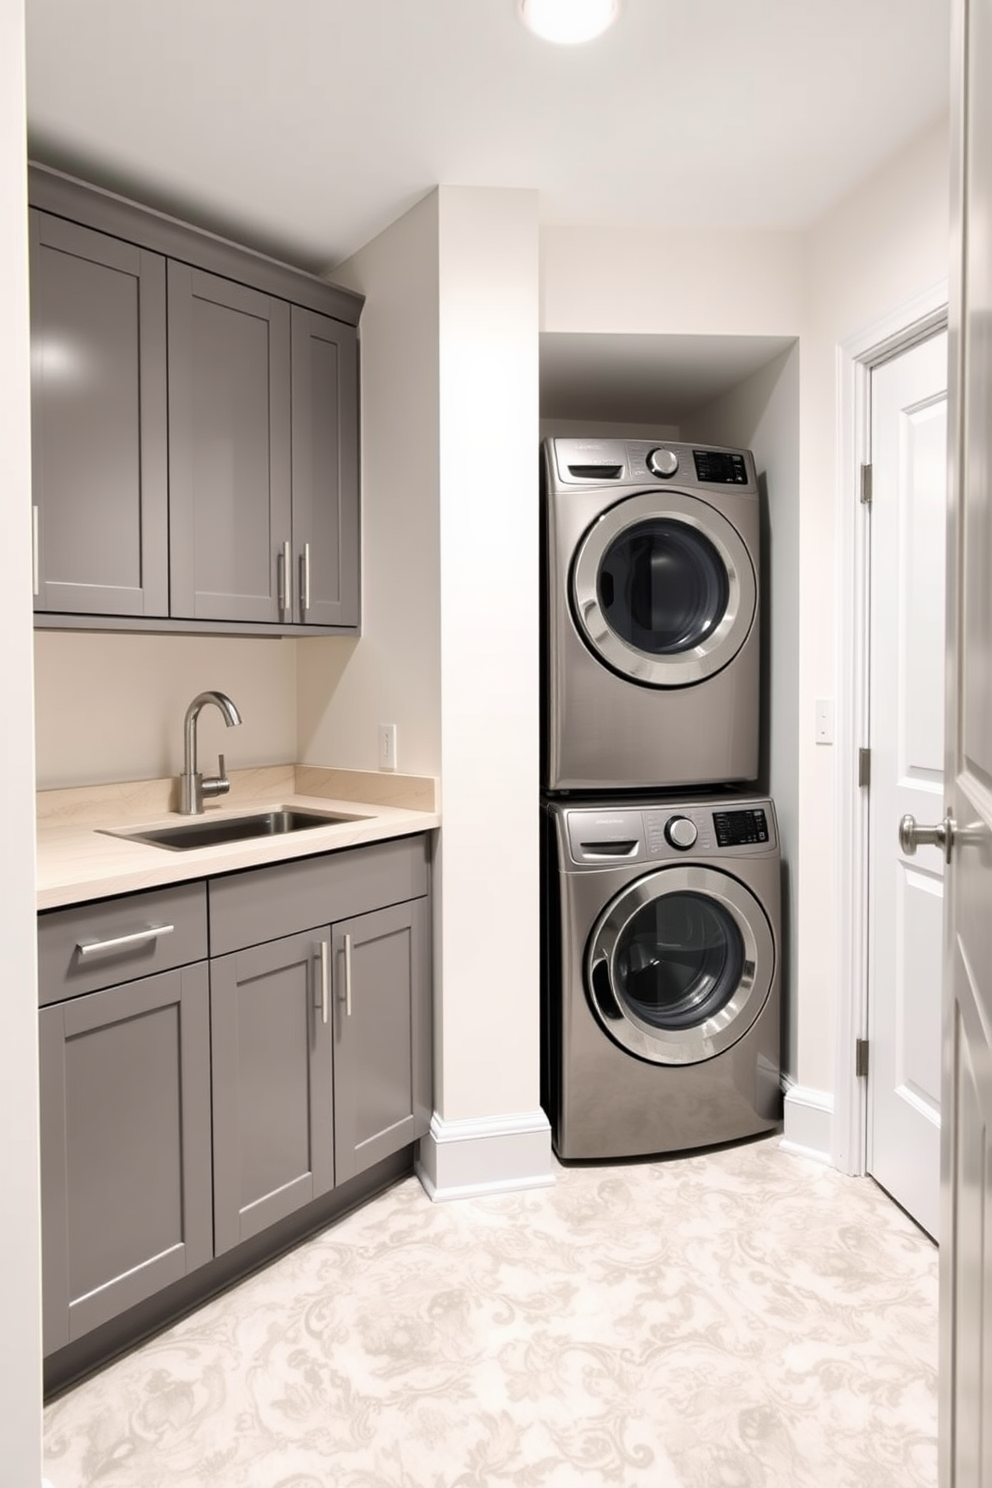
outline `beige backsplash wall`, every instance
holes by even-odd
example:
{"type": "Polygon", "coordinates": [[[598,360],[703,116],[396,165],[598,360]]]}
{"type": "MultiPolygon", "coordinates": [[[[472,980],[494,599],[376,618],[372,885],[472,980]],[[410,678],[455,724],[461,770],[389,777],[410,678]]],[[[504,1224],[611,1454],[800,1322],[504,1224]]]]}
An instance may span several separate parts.
{"type": "Polygon", "coordinates": [[[188,704],[198,692],[211,687],[228,693],[242,713],[243,725],[226,729],[217,709],[207,708],[201,716],[198,733],[200,766],[213,772],[219,750],[224,752],[229,769],[294,761],[297,757],[295,640],[39,631],[35,635],[37,789],[178,775],[183,758],[183,719],[188,704]]]}

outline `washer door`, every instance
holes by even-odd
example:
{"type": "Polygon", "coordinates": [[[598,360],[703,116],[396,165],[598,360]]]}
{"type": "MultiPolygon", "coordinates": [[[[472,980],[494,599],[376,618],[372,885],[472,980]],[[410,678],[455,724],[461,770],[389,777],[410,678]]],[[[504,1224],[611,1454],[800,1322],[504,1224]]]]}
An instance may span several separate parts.
{"type": "Polygon", "coordinates": [[[706,1061],[741,1039],[758,1016],[772,987],[776,951],[768,920],[758,900],[743,884],[722,870],[682,865],[653,872],[629,885],[606,907],[592,931],[586,957],[586,989],[593,1010],[609,1037],[638,1057],[660,1064],[682,1064],[706,1061]]]}
{"type": "Polygon", "coordinates": [[[627,498],[603,513],[586,533],[577,549],[571,575],[571,601],[576,622],[590,650],[608,667],[635,682],[659,688],[687,686],[705,680],[726,666],[740,650],[754,622],[757,594],[754,570],[745,545],[733,525],[710,505],[691,496],[672,493],[647,493],[627,498]]]}

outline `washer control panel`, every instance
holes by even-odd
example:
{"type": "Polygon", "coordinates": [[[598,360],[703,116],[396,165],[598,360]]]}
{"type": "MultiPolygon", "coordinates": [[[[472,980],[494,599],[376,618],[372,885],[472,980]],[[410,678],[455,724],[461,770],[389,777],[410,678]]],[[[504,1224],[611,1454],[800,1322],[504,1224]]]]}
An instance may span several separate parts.
{"type": "Polygon", "coordinates": [[[563,826],[571,863],[585,867],[618,867],[630,863],[728,855],[751,855],[778,849],[774,807],[770,800],[714,802],[665,802],[569,805],[559,801],[550,808],[563,826]]]}
{"type": "Polygon", "coordinates": [[[546,476],[551,484],[567,488],[585,485],[606,488],[613,484],[645,484],[655,487],[661,482],[671,482],[682,490],[707,489],[716,486],[735,487],[738,494],[757,495],[757,476],[753,456],[749,451],[722,447],[653,440],[549,437],[543,443],[546,476]]]}

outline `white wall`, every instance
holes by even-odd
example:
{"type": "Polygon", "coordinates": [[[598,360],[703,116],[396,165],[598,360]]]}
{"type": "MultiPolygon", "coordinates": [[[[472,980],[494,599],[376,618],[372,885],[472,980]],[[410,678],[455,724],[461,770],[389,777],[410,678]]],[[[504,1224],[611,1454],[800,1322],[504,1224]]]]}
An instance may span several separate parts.
{"type": "Polygon", "coordinates": [[[38,1182],[37,1006],[35,953],[34,822],[30,552],[30,449],[23,6],[20,0],[9,0],[0,7],[0,258],[0,390],[4,433],[0,445],[0,552],[5,556],[0,651],[5,702],[0,744],[5,816],[0,898],[0,983],[4,1005],[0,1081],[0,1192],[3,1196],[3,1219],[0,1225],[0,1317],[3,1321],[3,1346],[0,1350],[0,1478],[12,1488],[34,1488],[41,1480],[40,1234],[38,1182]]]}
{"type": "Polygon", "coordinates": [[[409,774],[440,775],[440,609],[438,341],[438,202],[434,192],[335,271],[334,280],[368,296],[361,323],[363,617],[361,642],[330,638],[298,642],[298,728],[300,756],[304,762],[360,769],[377,768],[377,724],[391,722],[398,726],[398,769],[409,774]]]}
{"type": "Polygon", "coordinates": [[[198,692],[210,688],[228,693],[242,713],[243,725],[228,729],[215,709],[204,709],[198,727],[199,759],[206,773],[213,773],[217,752],[224,752],[228,769],[296,761],[297,753],[296,706],[296,642],[290,640],[37,631],[35,636],[37,759],[38,789],[179,775],[183,761],[183,721],[188,704],[198,692]]]}
{"type": "Polygon", "coordinates": [[[949,181],[947,120],[927,131],[816,225],[806,237],[806,271],[809,308],[802,342],[801,465],[799,689],[798,697],[800,814],[798,919],[795,929],[798,952],[799,1015],[795,1075],[801,1087],[830,1092],[833,1087],[834,1014],[838,972],[835,955],[837,927],[835,836],[834,750],[814,745],[814,700],[836,696],[838,670],[848,659],[835,655],[839,577],[836,566],[837,501],[857,499],[854,492],[838,490],[836,457],[838,444],[837,346],[947,277],[949,256],[949,181]]]}

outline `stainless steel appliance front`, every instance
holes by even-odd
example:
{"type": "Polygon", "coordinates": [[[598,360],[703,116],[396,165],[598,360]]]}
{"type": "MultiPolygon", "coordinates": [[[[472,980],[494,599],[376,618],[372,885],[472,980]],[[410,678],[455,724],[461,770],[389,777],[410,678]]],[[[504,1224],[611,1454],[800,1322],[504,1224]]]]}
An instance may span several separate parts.
{"type": "Polygon", "coordinates": [[[545,440],[542,449],[543,541],[542,640],[544,739],[543,785],[548,791],[645,789],[754,780],[758,773],[759,687],[759,499],[754,463],[749,451],[652,441],[558,438],[545,440]]]}
{"type": "Polygon", "coordinates": [[[612,1158],[689,1149],[744,1137],[772,1128],[780,1118],[779,1059],[780,858],[774,808],[768,799],[699,798],[681,802],[545,803],[545,993],[543,1047],[544,1102],[562,1159],[612,1158]]]}

